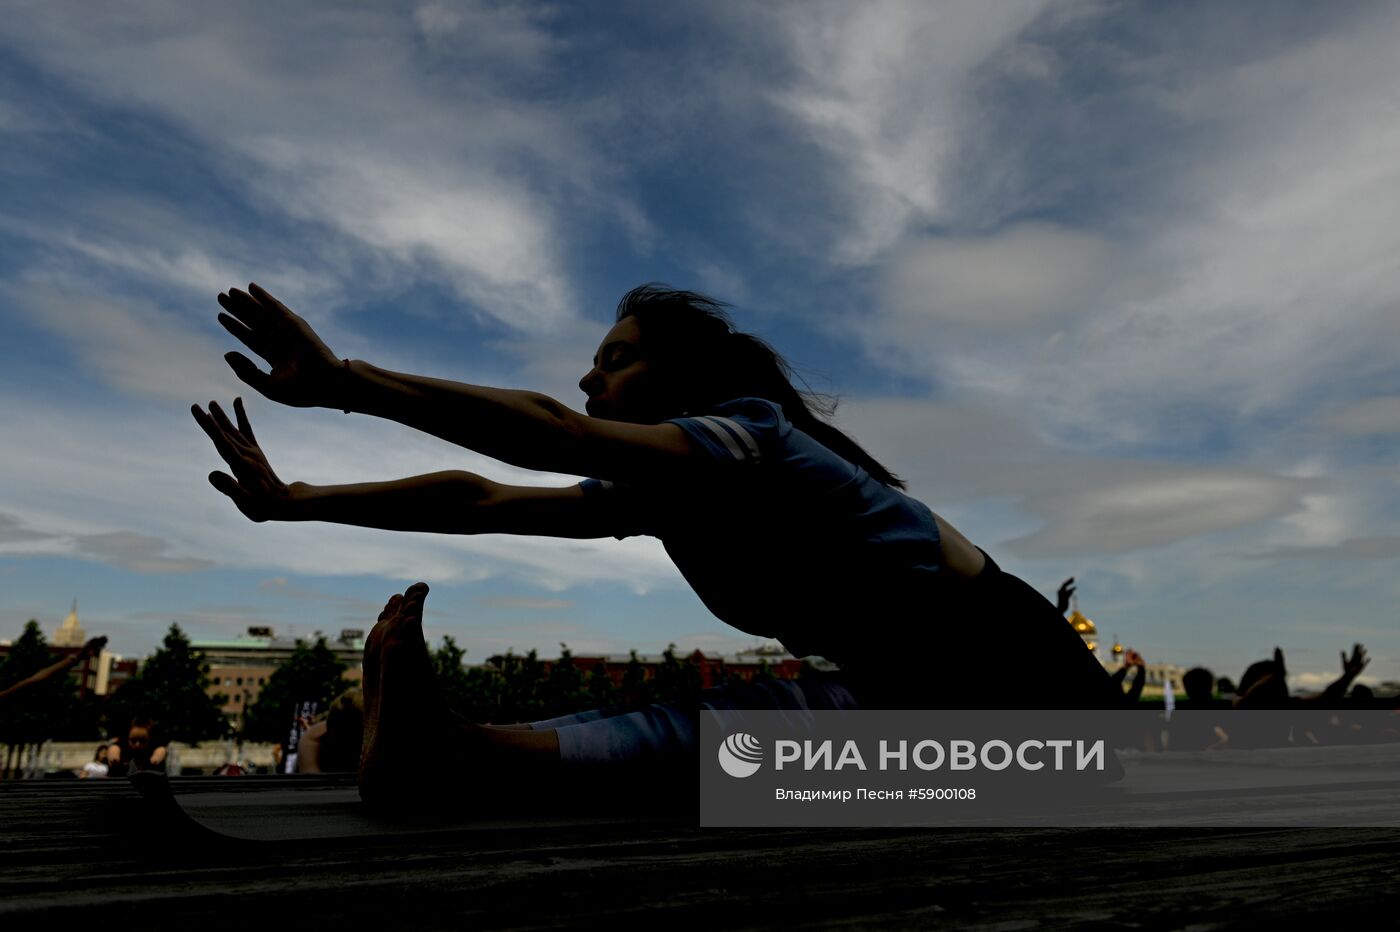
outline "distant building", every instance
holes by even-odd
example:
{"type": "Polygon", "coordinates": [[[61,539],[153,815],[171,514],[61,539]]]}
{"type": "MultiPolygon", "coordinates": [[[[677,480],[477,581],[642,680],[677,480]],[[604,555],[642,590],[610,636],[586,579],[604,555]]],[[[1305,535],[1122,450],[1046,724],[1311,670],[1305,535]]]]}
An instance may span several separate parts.
{"type": "MultiPolygon", "coordinates": [[[[1110,674],[1117,673],[1124,665],[1125,649],[1115,635],[1115,641],[1110,650],[1110,656],[1107,660],[1099,655],[1098,633],[1095,623],[1079,611],[1076,597],[1067,620],[1093,654],[1110,674]]],[[[1146,698],[1162,698],[1165,694],[1166,686],[1169,681],[1176,695],[1182,694],[1181,678],[1187,669],[1174,663],[1145,663],[1144,674],[1128,673],[1128,677],[1147,676],[1142,694],[1146,698]]]]}
{"type": "MultiPolygon", "coordinates": [[[[228,640],[193,641],[191,647],[202,653],[208,666],[210,682],[205,691],[212,697],[221,694],[226,698],[221,708],[226,718],[236,722],[250,705],[255,704],[262,689],[273,672],[293,655],[299,643],[313,644],[325,635],[318,631],[310,638],[277,637],[273,629],[265,626],[251,626],[243,636],[228,640]]],[[[365,633],[359,629],[343,629],[336,639],[326,638],[326,644],[338,660],[346,664],[345,679],[357,684],[361,679],[365,633]]]]}
{"type": "Polygon", "coordinates": [[[59,626],[50,642],[51,646],[79,648],[83,646],[87,639],[86,633],[79,623],[77,612],[77,601],[75,597],[69,614],[59,626]]]}

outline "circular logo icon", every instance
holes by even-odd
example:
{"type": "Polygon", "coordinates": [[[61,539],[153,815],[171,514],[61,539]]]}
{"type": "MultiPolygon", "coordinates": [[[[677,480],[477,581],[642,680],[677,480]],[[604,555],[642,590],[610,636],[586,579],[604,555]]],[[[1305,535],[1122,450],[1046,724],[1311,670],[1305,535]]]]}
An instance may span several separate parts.
{"type": "Polygon", "coordinates": [[[732,777],[741,778],[749,777],[760,768],[762,761],[762,747],[757,738],[745,733],[735,733],[726,738],[721,744],[718,751],[718,760],[725,773],[732,777]]]}

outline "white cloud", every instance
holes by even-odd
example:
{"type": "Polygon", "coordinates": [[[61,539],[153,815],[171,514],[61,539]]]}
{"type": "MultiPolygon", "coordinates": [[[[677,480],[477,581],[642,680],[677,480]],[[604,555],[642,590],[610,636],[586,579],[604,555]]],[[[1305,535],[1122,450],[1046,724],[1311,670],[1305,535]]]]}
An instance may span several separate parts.
{"type": "Polygon", "coordinates": [[[95,534],[79,535],[75,540],[77,553],[141,573],[183,573],[206,569],[213,566],[212,560],[168,555],[169,544],[157,538],[131,531],[113,531],[95,534]]]}
{"type": "Polygon", "coordinates": [[[450,48],[456,55],[474,63],[487,59],[495,66],[518,71],[532,71],[548,66],[548,57],[566,51],[566,43],[546,30],[551,13],[549,6],[542,4],[494,3],[471,0],[450,3],[433,0],[415,7],[412,14],[413,22],[425,39],[437,46],[450,48]]]}
{"type": "Polygon", "coordinates": [[[1271,550],[1252,555],[1259,559],[1353,560],[1394,560],[1400,557],[1400,536],[1390,535],[1386,536],[1363,538],[1350,538],[1333,544],[1308,546],[1282,545],[1271,550]]]}
{"type": "Polygon", "coordinates": [[[248,270],[257,269],[260,281],[294,306],[333,306],[344,298],[345,285],[334,274],[311,264],[352,265],[348,258],[318,255],[289,257],[281,245],[261,237],[249,237],[210,218],[152,196],[140,197],[106,190],[97,194],[65,195],[55,212],[23,216],[0,216],[0,230],[42,246],[45,254],[25,268],[20,278],[31,287],[83,292],[108,301],[113,292],[143,294],[151,301],[177,294],[179,300],[198,299],[216,310],[213,296],[229,287],[246,284],[248,270]]]}
{"type": "MultiPolygon", "coordinates": [[[[1127,59],[1110,43],[1082,45],[1078,67],[1094,69],[1119,109],[1096,114],[1109,134],[1156,113],[1155,129],[1162,134],[1106,163],[1093,138],[1050,140],[1084,149],[1056,153],[1055,166],[1081,165],[1079,183],[1114,192],[1116,199],[1093,205],[1091,226],[1003,224],[1020,210],[1044,209],[1039,178],[1028,168],[1006,180],[994,208],[947,223],[938,234],[909,241],[883,264],[883,314],[853,327],[879,363],[934,381],[960,397],[994,397],[1026,407],[1049,432],[1114,449],[1178,435],[1191,447],[1228,422],[1237,436],[1253,417],[1278,419],[1315,400],[1317,386],[1391,372],[1400,342],[1400,267],[1393,258],[1400,250],[1400,127],[1392,94],[1400,69],[1390,51],[1400,30],[1394,11],[1370,11],[1321,34],[1303,36],[1251,57],[1127,59]],[[1000,333],[968,340],[958,325],[1005,323],[1000,333]]],[[[989,108],[986,124],[1001,127],[996,143],[1034,167],[1040,137],[1017,138],[1023,125],[989,108]]],[[[1379,402],[1341,422],[1390,428],[1392,412],[1379,402]]],[[[1079,100],[1049,93],[1037,100],[1075,115],[1079,100]]],[[[961,165],[978,184],[987,165],[961,165]]],[[[985,106],[1014,104],[985,89],[985,106]]],[[[1048,32],[1042,42],[1070,41],[1048,32]]]]}
{"type": "Polygon", "coordinates": [[[889,341],[889,348],[911,345],[925,347],[946,337],[948,324],[998,330],[1032,326],[1047,327],[1104,301],[1104,289],[1113,288],[1116,279],[1125,276],[1123,257],[1102,236],[1042,223],[1014,225],[990,235],[928,237],[911,241],[892,258],[885,272],[883,315],[874,322],[879,336],[889,341]]]}
{"type": "Polygon", "coordinates": [[[8,544],[32,544],[40,541],[51,540],[53,535],[48,534],[25,527],[24,522],[11,515],[0,514],[0,546],[8,544]]]}
{"type": "Polygon", "coordinates": [[[227,392],[231,379],[219,377],[220,346],[189,328],[187,320],[152,304],[138,304],[116,297],[98,296],[38,285],[18,285],[8,289],[13,307],[38,325],[63,338],[77,355],[81,370],[95,374],[111,386],[135,396],[188,405],[191,399],[218,397],[227,392]]]}
{"type": "Polygon", "coordinates": [[[1346,406],[1321,419],[1324,425],[1342,434],[1360,436],[1379,436],[1400,434],[1400,396],[1384,396],[1365,399],[1346,406]]]}
{"type": "Polygon", "coordinates": [[[1111,553],[1153,547],[1256,524],[1277,517],[1296,507],[1300,489],[1297,480],[1225,470],[1154,467],[1123,463],[1074,468],[1075,488],[1031,492],[1025,502],[1027,509],[1047,523],[1043,529],[1008,542],[1006,547],[1023,556],[1066,556],[1111,553]]]}
{"type": "MultiPolygon", "coordinates": [[[[415,22],[437,38],[426,52],[414,39],[415,16],[365,11],[343,12],[284,7],[257,17],[245,9],[196,13],[177,3],[148,3],[119,14],[40,4],[0,25],[0,38],[23,43],[26,53],[98,98],[137,107],[171,121],[209,147],[209,162],[257,202],[359,243],[416,272],[440,275],[484,314],[519,329],[568,319],[570,290],[555,243],[563,240],[554,204],[533,192],[526,173],[531,164],[549,165],[577,196],[588,198],[600,173],[585,141],[573,129],[578,114],[510,95],[511,83],[550,65],[555,42],[527,9],[508,5],[420,6],[415,22]]],[[[203,279],[207,274],[194,251],[175,259],[178,273],[203,279]]]]}
{"type": "MultiPolygon", "coordinates": [[[[1313,693],[1323,691],[1340,677],[1340,669],[1331,672],[1311,671],[1289,672],[1287,678],[1289,687],[1291,692],[1313,693]]],[[[1378,678],[1363,674],[1356,678],[1356,684],[1374,686],[1379,684],[1378,678]]]]}
{"type": "Polygon", "coordinates": [[[10,515],[0,514],[0,552],[29,555],[74,556],[98,561],[142,573],[186,573],[209,568],[213,564],[208,560],[170,555],[170,542],[141,533],[124,530],[82,534],[68,534],[34,529],[25,526],[25,522],[10,515]]]}
{"type": "Polygon", "coordinates": [[[802,3],[766,8],[760,19],[775,33],[790,58],[792,77],[769,93],[775,105],[789,114],[832,159],[840,175],[823,197],[841,214],[843,231],[837,234],[832,257],[844,263],[865,264],[899,241],[911,227],[946,220],[948,172],[971,114],[968,95],[973,71],[1005,46],[1047,6],[1044,2],[944,3],[935,6],[910,0],[869,3],[802,3]]]}
{"type": "MultiPolygon", "coordinates": [[[[1058,451],[1037,437],[1020,419],[986,408],[905,401],[862,400],[842,406],[842,423],[852,425],[863,445],[910,484],[910,490],[939,512],[945,502],[1005,501],[1040,527],[1009,534],[1003,546],[1021,557],[1063,557],[1130,552],[1263,523],[1297,511],[1309,481],[1255,470],[1101,458],[1058,451]]],[[[974,528],[961,528],[978,540],[974,528]]]]}
{"type": "Polygon", "coordinates": [[[547,599],[535,597],[517,596],[501,596],[481,599],[481,604],[490,607],[499,608],[518,609],[530,611],[553,611],[571,608],[574,604],[572,600],[560,599],[547,599]]]}

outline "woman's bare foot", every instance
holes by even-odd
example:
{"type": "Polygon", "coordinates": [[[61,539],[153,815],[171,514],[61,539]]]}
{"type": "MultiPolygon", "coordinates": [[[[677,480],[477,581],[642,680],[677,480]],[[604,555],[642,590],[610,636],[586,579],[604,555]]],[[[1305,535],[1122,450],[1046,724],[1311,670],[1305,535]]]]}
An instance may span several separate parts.
{"type": "Polygon", "coordinates": [[[364,734],[359,773],[360,795],[367,803],[404,806],[415,796],[412,788],[428,777],[426,763],[432,760],[435,773],[446,760],[467,757],[461,721],[450,713],[441,694],[422,632],[423,605],[429,587],[419,582],[389,600],[366,641],[364,661],[364,734]]]}
{"type": "Polygon", "coordinates": [[[359,771],[360,798],[383,808],[408,809],[429,806],[435,808],[469,801],[464,793],[447,799],[424,790],[424,783],[447,773],[461,775],[462,786],[493,786],[497,791],[533,774],[538,775],[559,764],[559,743],[554,730],[511,730],[473,724],[449,708],[440,690],[422,631],[423,604],[429,587],[419,582],[401,594],[391,597],[367,639],[363,664],[364,734],[359,771]]]}

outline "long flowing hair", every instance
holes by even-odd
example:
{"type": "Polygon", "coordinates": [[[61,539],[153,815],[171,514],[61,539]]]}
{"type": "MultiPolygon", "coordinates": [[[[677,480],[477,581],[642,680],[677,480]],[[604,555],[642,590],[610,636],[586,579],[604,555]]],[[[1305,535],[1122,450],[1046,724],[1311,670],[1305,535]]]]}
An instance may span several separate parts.
{"type": "Polygon", "coordinates": [[[780,354],[762,338],[735,329],[723,302],[695,293],[648,282],[624,294],[617,307],[617,321],[630,317],[637,319],[643,351],[669,373],[668,384],[678,412],[700,413],[737,397],[760,397],[780,405],[787,420],[837,455],[860,467],[885,486],[903,489],[906,484],[826,419],[835,414],[836,398],[813,392],[780,354]]]}

